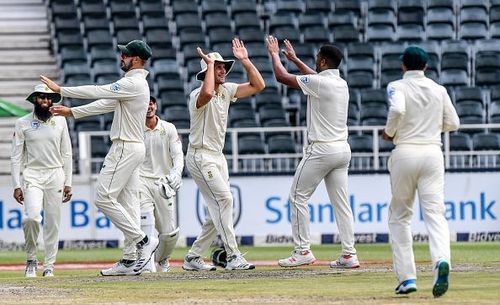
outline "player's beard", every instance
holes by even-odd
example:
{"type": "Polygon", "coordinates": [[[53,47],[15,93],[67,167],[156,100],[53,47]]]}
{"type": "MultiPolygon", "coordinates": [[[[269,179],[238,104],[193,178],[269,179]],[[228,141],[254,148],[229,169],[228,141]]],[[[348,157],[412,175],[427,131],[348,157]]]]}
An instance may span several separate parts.
{"type": "Polygon", "coordinates": [[[51,103],[46,107],[40,105],[39,103],[35,104],[34,111],[35,113],[38,118],[45,122],[46,121],[52,116],[51,112],[49,110],[52,105],[52,103],[51,103]]]}
{"type": "Polygon", "coordinates": [[[132,61],[129,61],[128,64],[123,60],[121,60],[120,63],[120,67],[123,72],[128,72],[132,67],[132,61]]]}

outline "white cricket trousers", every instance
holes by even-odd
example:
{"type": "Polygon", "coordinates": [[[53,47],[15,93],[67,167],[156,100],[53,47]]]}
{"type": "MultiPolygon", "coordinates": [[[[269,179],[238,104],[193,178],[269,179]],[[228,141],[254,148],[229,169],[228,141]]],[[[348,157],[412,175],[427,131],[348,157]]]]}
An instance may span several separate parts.
{"type": "Polygon", "coordinates": [[[176,221],[175,196],[168,199],[163,198],[160,194],[159,187],[154,183],[159,179],[144,177],[140,177],[141,184],[140,189],[140,197],[141,213],[154,212],[155,222],[155,227],[159,234],[167,234],[173,232],[177,227],[176,221]]]}
{"type": "Polygon", "coordinates": [[[140,185],[139,176],[139,167],[142,163],[145,156],[145,147],[143,143],[118,140],[114,140],[106,157],[98,178],[97,183],[95,204],[111,221],[115,226],[123,232],[125,239],[124,252],[123,259],[136,260],[136,250],[135,245],[144,238],[145,235],[140,228],[140,213],[139,190],[140,185]]]}
{"type": "Polygon", "coordinates": [[[198,187],[207,205],[208,213],[202,226],[202,230],[189,251],[188,256],[202,256],[215,239],[218,233],[221,237],[228,255],[231,256],[240,254],[235,236],[233,221],[233,198],[230,191],[229,176],[226,160],[224,154],[201,149],[196,149],[189,147],[186,159],[186,165],[191,175],[198,187]]]}
{"type": "Polygon", "coordinates": [[[40,225],[42,221],[41,212],[43,208],[43,235],[45,251],[44,269],[53,269],[58,249],[60,218],[65,176],[62,168],[44,169],[43,170],[26,168],[23,173],[24,181],[23,185],[24,203],[24,211],[23,228],[25,239],[25,244],[27,255],[27,260],[36,260],[37,245],[37,241],[40,230],[40,225]]]}
{"type": "Polygon", "coordinates": [[[348,169],[351,157],[350,148],[348,142],[313,142],[304,148],[304,155],[296,170],[290,192],[289,201],[290,199],[292,214],[291,219],[293,239],[296,251],[310,250],[310,218],[308,205],[308,201],[321,181],[324,180],[330,201],[333,206],[334,215],[337,225],[341,242],[342,250],[343,255],[355,254],[354,241],[353,214],[348,202],[348,169]]]}
{"type": "Polygon", "coordinates": [[[433,265],[440,259],[450,260],[450,235],[447,221],[445,217],[444,192],[444,164],[443,155],[439,145],[418,145],[400,144],[393,150],[388,162],[391,181],[392,198],[389,210],[389,226],[390,240],[393,251],[393,262],[398,281],[402,282],[409,279],[416,279],[416,270],[412,245],[411,219],[413,214],[413,206],[416,189],[418,193],[420,205],[429,236],[430,253],[433,265]]]}

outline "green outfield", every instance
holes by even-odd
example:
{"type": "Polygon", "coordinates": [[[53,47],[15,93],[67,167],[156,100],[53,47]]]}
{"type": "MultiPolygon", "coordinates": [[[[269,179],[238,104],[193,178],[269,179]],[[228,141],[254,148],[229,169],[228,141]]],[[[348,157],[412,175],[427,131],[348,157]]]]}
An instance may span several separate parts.
{"type": "MultiPolygon", "coordinates": [[[[178,267],[165,274],[144,274],[140,276],[108,278],[97,276],[99,270],[56,270],[56,278],[45,279],[41,277],[33,279],[24,279],[22,271],[0,271],[0,304],[230,304],[438,304],[500,304],[500,243],[456,243],[452,245],[453,269],[450,280],[450,289],[444,297],[435,300],[431,294],[432,278],[427,244],[415,244],[415,256],[418,263],[418,291],[408,296],[396,296],[393,292],[396,282],[391,267],[391,252],[388,244],[361,244],[357,246],[362,265],[361,269],[345,271],[333,270],[324,265],[287,269],[276,267],[259,267],[259,261],[272,260],[287,256],[291,249],[287,247],[241,247],[248,260],[257,262],[257,270],[238,272],[219,271],[210,273],[184,272],[178,267]]],[[[112,261],[120,257],[120,250],[116,249],[96,250],[61,250],[58,256],[58,263],[69,262],[95,262],[112,261]]],[[[312,247],[317,260],[330,260],[339,252],[339,245],[312,247]]],[[[20,252],[0,252],[0,264],[23,263],[24,254],[20,252]]],[[[181,259],[188,249],[180,247],[174,254],[174,259],[181,259]]]]}

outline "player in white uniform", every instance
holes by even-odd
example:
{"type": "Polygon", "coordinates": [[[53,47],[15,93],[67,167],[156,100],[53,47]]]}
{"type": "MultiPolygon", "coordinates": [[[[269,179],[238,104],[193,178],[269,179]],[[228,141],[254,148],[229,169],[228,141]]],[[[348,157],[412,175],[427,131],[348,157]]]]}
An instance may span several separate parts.
{"type": "Polygon", "coordinates": [[[146,150],[146,157],[140,168],[141,187],[139,192],[141,207],[141,229],[151,238],[156,239],[155,228],[158,232],[159,245],[155,255],[155,259],[150,261],[145,269],[152,272],[156,271],[155,261],[158,262],[160,271],[169,272],[169,260],[179,237],[179,230],[176,220],[176,193],[181,186],[184,163],[184,159],[181,142],[175,126],[171,123],[162,120],[156,115],[157,107],[156,99],[151,95],[146,118],[146,129],[144,139],[146,150]],[[160,178],[163,182],[159,183],[160,178]]]}
{"type": "Polygon", "coordinates": [[[402,58],[403,79],[389,83],[387,89],[390,106],[384,134],[385,140],[392,140],[396,146],[392,152],[388,164],[391,180],[392,199],[389,210],[389,227],[390,239],[393,251],[393,261],[398,283],[396,294],[406,294],[417,290],[416,281],[416,271],[412,246],[411,220],[416,189],[418,192],[420,205],[428,232],[433,269],[435,274],[433,292],[436,298],[447,292],[450,263],[450,233],[445,215],[444,194],[444,163],[441,148],[441,133],[459,129],[459,118],[445,88],[424,75],[428,55],[423,49],[412,46],[406,49],[402,58]]]}
{"type": "Polygon", "coordinates": [[[42,219],[41,212],[43,208],[43,234],[45,250],[45,256],[43,277],[52,276],[58,248],[61,203],[71,200],[72,166],[72,149],[66,119],[61,117],[53,117],[49,110],[53,103],[58,103],[61,99],[60,94],[52,92],[44,83],[36,86],[34,91],[26,99],[34,104],[34,111],[16,121],[14,137],[12,142],[11,173],[14,186],[14,199],[24,207],[23,227],[27,256],[26,277],[36,277],[37,259],[37,241],[42,219]],[[21,182],[21,170],[24,165],[23,182],[21,182]]]}
{"type": "Polygon", "coordinates": [[[347,187],[348,181],[348,168],[351,156],[350,146],[347,141],[348,131],[346,126],[349,96],[347,83],[340,77],[338,67],[342,59],[342,52],[333,45],[323,45],[319,50],[316,56],[316,72],[310,68],[298,59],[290,42],[285,40],[286,49],[285,54],[299,69],[303,75],[296,76],[287,72],[280,60],[279,50],[279,43],[275,37],[269,36],[267,40],[267,47],[273,63],[273,68],[277,81],[296,89],[300,88],[307,97],[307,142],[304,148],[304,155],[296,171],[292,185],[289,198],[292,209],[291,217],[293,240],[295,246],[291,256],[277,261],[281,267],[292,267],[314,263],[315,258],[310,248],[310,218],[307,202],[321,181],[324,180],[329,197],[333,206],[342,246],[342,253],[340,257],[329,264],[331,268],[359,268],[359,263],[354,246],[353,216],[348,201],[347,187]]]}
{"type": "Polygon", "coordinates": [[[138,40],[133,40],[125,46],[119,45],[121,53],[121,68],[125,73],[124,77],[112,84],[97,86],[61,87],[46,77],[42,76],[42,81],[48,85],[53,91],[60,92],[62,96],[85,99],[102,99],[82,106],[71,108],[63,106],[54,106],[50,109],[55,115],[72,116],[76,119],[88,116],[114,111],[114,116],[110,132],[110,137],[113,143],[105,159],[97,181],[95,204],[125,236],[125,243],[123,259],[116,263],[112,268],[100,271],[102,275],[133,275],[140,274],[157,247],[157,242],[150,241],[146,235],[140,228],[140,207],[138,195],[140,185],[139,178],[139,168],[145,157],[144,134],[144,126],[149,98],[149,88],[146,78],[149,72],[144,69],[145,63],[151,55],[151,49],[145,42],[138,40]]]}
{"type": "Polygon", "coordinates": [[[255,269],[254,265],[248,263],[240,253],[235,237],[233,219],[233,199],[230,189],[227,162],[222,151],[224,145],[227,123],[229,105],[237,99],[253,95],[263,90],[265,86],[262,76],[249,59],[247,51],[242,41],[234,37],[232,42],[233,54],[241,63],[248,74],[249,82],[238,84],[225,82],[225,77],[231,70],[234,60],[224,60],[220,54],[216,52],[206,54],[198,47],[198,53],[202,59],[201,64],[202,69],[197,75],[197,79],[203,81],[201,87],[194,90],[189,96],[190,126],[189,146],[186,158],[186,164],[207,205],[208,214],[202,226],[202,231],[184,259],[183,270],[215,270],[215,266],[205,264],[202,257],[216,237],[217,233],[221,236],[228,258],[226,269],[233,270],[255,269]]]}

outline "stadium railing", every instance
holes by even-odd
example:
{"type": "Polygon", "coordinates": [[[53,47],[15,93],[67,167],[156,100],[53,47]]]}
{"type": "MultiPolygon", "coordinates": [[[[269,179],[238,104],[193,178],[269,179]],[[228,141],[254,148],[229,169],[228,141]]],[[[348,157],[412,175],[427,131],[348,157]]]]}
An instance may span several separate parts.
{"type": "MultiPolygon", "coordinates": [[[[228,137],[225,143],[231,147],[225,148],[229,171],[233,175],[261,175],[292,174],[302,157],[302,148],[306,135],[306,127],[257,127],[253,128],[227,128],[228,137]],[[248,135],[267,135],[273,133],[281,134],[285,133],[291,134],[297,146],[296,153],[271,153],[251,154],[239,154],[239,139],[248,135]]],[[[480,150],[454,150],[450,149],[450,140],[449,133],[443,133],[443,152],[446,171],[495,171],[500,170],[500,143],[498,148],[492,147],[480,150]]],[[[350,169],[350,173],[382,173],[387,172],[387,160],[390,155],[390,151],[381,151],[380,142],[380,136],[385,126],[351,126],[349,130],[350,135],[357,134],[371,135],[372,142],[371,151],[357,151],[352,148],[352,157],[350,169]]],[[[91,137],[96,136],[108,136],[110,131],[83,131],[78,134],[79,140],[78,163],[79,175],[90,176],[97,174],[104,160],[102,157],[98,158],[92,156],[91,137]]],[[[473,134],[478,132],[496,134],[493,130],[500,130],[500,124],[463,124],[458,131],[473,134]]],[[[189,129],[178,129],[179,135],[187,140],[189,129]]],[[[187,145],[187,141],[183,141],[183,146],[187,145]]],[[[183,147],[185,152],[187,147],[183,147]]]]}

